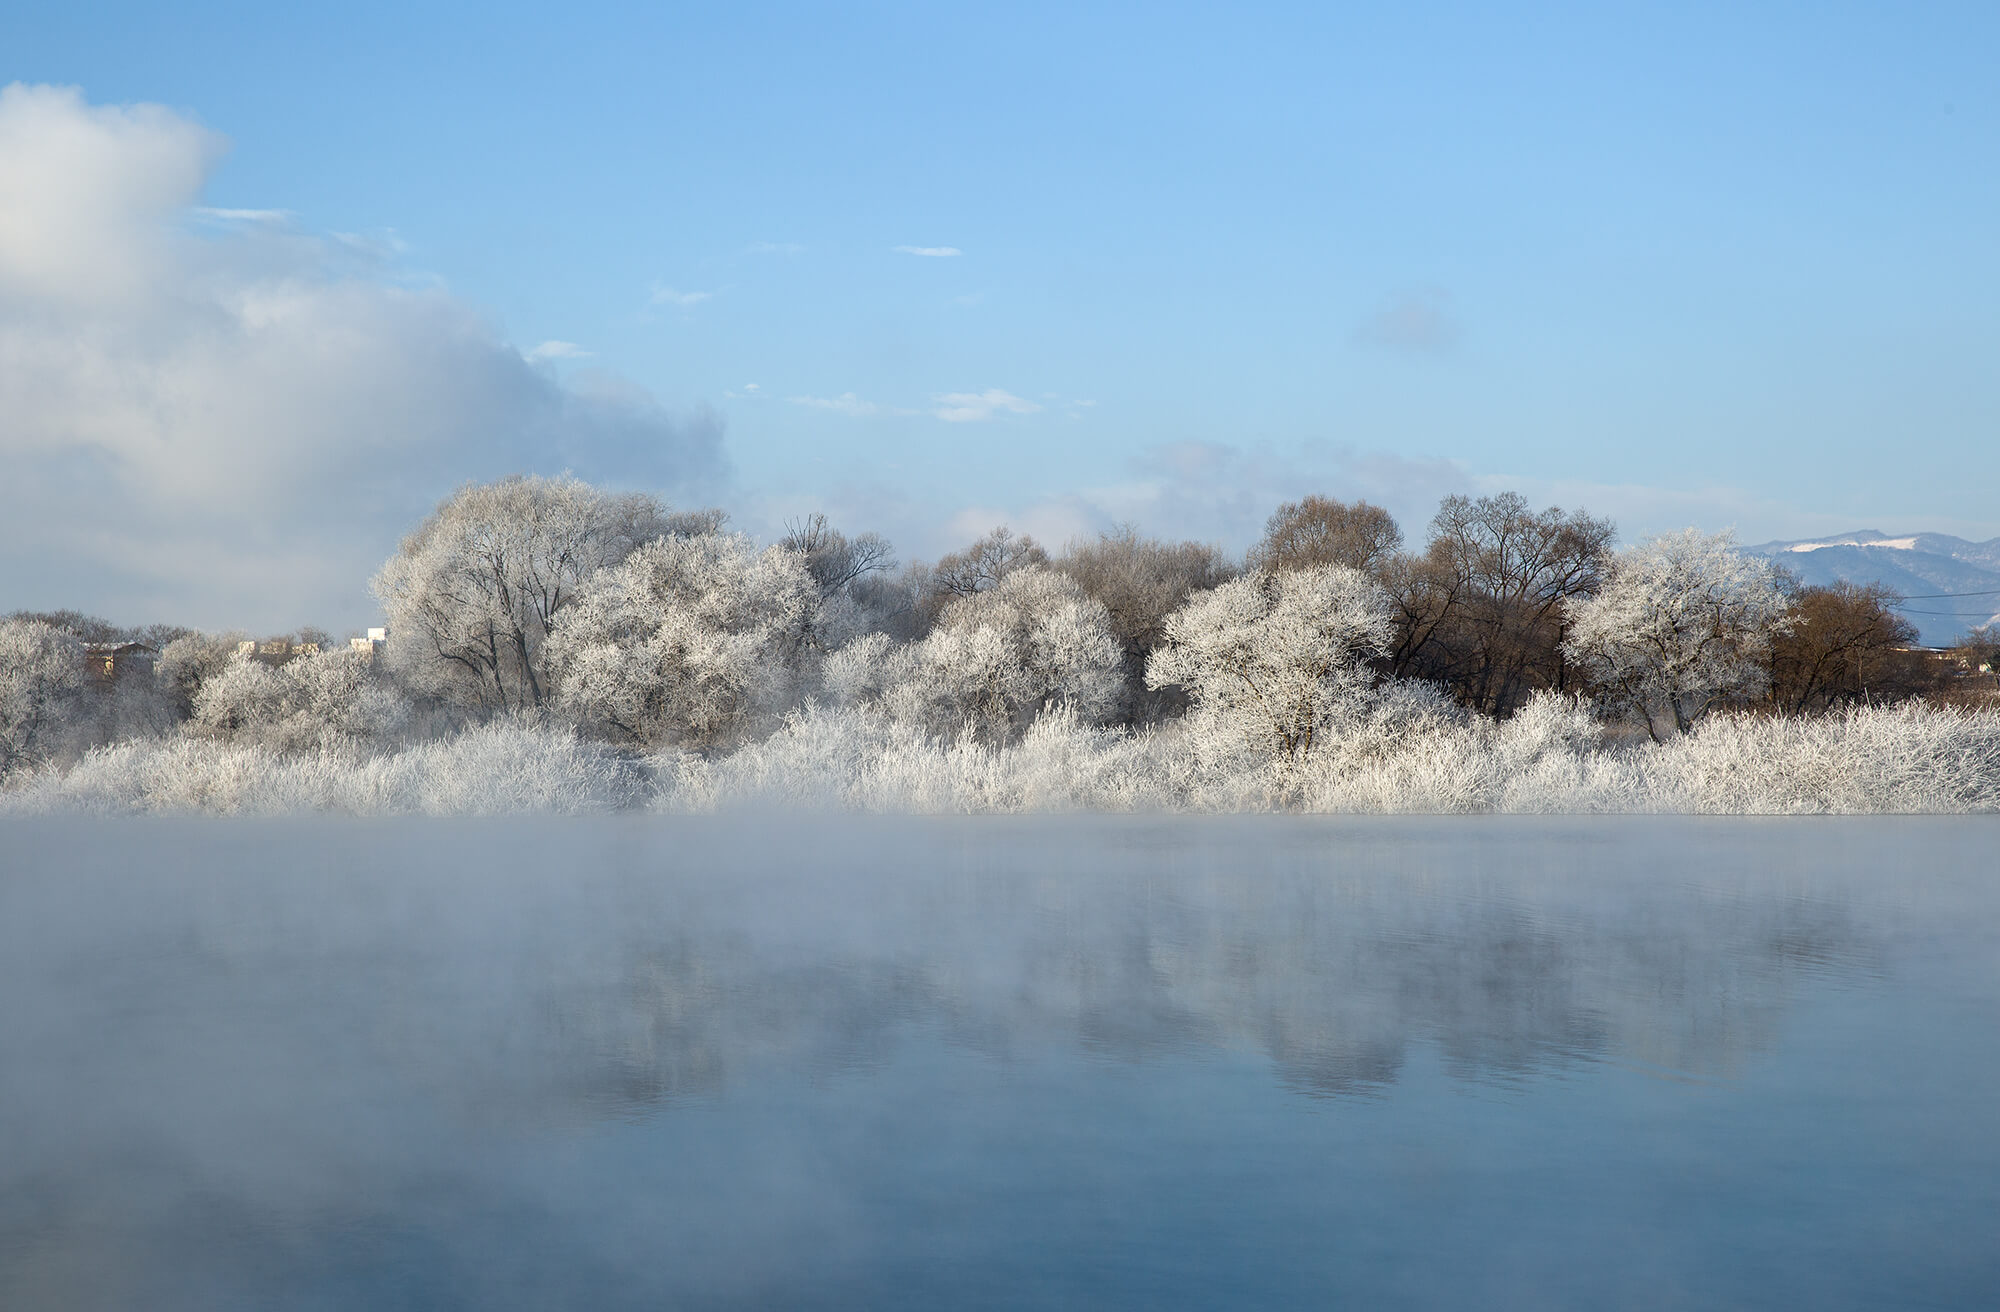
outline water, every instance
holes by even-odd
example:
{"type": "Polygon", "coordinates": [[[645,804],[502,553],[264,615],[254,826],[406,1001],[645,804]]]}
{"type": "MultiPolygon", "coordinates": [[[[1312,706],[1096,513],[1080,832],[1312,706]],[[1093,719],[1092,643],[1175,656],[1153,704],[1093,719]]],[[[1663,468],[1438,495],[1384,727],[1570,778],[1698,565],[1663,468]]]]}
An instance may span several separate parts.
{"type": "Polygon", "coordinates": [[[0,1300],[5,1309],[884,1307],[1988,1307],[2000,1305],[2000,908],[1993,820],[1019,819],[771,822],[627,818],[585,821],[7,821],[0,834],[0,1300]]]}

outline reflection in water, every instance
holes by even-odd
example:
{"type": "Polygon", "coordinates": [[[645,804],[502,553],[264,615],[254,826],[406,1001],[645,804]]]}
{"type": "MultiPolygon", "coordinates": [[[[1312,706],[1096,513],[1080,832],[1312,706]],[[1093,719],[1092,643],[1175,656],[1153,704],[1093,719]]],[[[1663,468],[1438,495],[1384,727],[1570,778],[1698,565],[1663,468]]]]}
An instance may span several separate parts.
{"type": "MultiPolygon", "coordinates": [[[[950,1124],[955,1153],[1028,1104],[1100,1129],[1035,1179],[1052,1179],[1121,1133],[1116,1118],[1172,1096],[1138,1153],[1195,1161],[1198,1140],[1228,1130],[1217,1191],[1275,1189],[1252,1168],[1261,1127],[1346,1106],[1333,1129],[1409,1114],[1451,1087],[1554,1108],[1566,1082],[1593,1076],[1733,1085],[1779,1071],[1791,1014],[1813,998],[1873,998],[1892,988],[1910,944],[1993,930],[1993,898],[1963,881],[1909,875],[1912,830],[1895,822],[1078,820],[824,823],[795,828],[636,818],[607,823],[39,822],[9,828],[14,865],[0,889],[0,1143],[0,1306],[545,1305],[535,1280],[557,1280],[562,1302],[869,1302],[934,1276],[889,1262],[881,1217],[930,1166],[951,1189],[1004,1192],[1020,1163],[977,1153],[942,1166],[899,1145],[950,1124]],[[855,1284],[798,1286],[767,1258],[779,1240],[855,1284]],[[896,1126],[890,1146],[842,1145],[843,1126],[896,1126]],[[662,1152],[673,1165],[637,1180],[628,1164],[662,1152]],[[648,1257],[670,1239],[688,1249],[669,1271],[648,1257]],[[612,1241],[647,1216],[646,1240],[612,1241]]],[[[964,1272],[1014,1271],[997,1218],[965,1217],[963,1271],[931,1292],[961,1303],[1022,1296],[964,1272]]],[[[1920,831],[1933,868],[1964,868],[1985,830],[1936,820],[1920,831]]],[[[1569,1117],[1623,1115],[1608,1086],[1569,1117]]],[[[1097,1301],[1141,1300],[1137,1285],[1099,1285],[1097,1301]]],[[[1111,1232],[1079,1245],[1077,1261],[1116,1250],[1111,1232]]],[[[1168,1260],[1141,1247],[1126,1257],[1136,1274],[1168,1260]]],[[[1138,1167],[1109,1157],[1086,1180],[1138,1167]]],[[[1334,1207],[1314,1193],[1291,1210],[1334,1207]]]]}
{"type": "MultiPolygon", "coordinates": [[[[869,916],[862,932],[757,934],[758,906],[713,909],[707,933],[689,924],[687,909],[664,904],[653,923],[626,924],[614,948],[615,974],[591,987],[553,983],[542,1008],[551,1065],[602,1074],[587,1095],[638,1110],[652,1100],[720,1090],[739,1068],[784,1063],[816,1074],[880,1068],[902,1036],[936,1037],[995,1059],[1053,1044],[1120,1061],[1233,1049],[1263,1054],[1294,1088],[1329,1095],[1368,1091],[1394,1081],[1412,1042],[1435,1043],[1455,1077],[1490,1081],[1608,1057],[1696,1077],[1729,1077],[1775,1039],[1785,1005],[1803,978],[1867,974],[1880,961],[1881,945],[1842,903],[1783,889],[1708,891],[1681,876],[1650,885],[1627,870],[1593,886],[1589,869],[1567,870],[1536,893],[1413,864],[1389,842],[1301,854],[1303,869],[1160,871],[1114,849],[1085,873],[1035,877],[1038,853],[1005,852],[921,888],[906,880],[858,890],[869,916]]],[[[780,922],[816,921],[830,889],[782,889],[793,908],[780,922]]],[[[924,867],[922,842],[861,857],[924,867]]],[[[852,868],[837,872],[845,895],[857,892],[852,868]]],[[[1227,867],[1227,847],[1207,855],[1227,867]]]]}

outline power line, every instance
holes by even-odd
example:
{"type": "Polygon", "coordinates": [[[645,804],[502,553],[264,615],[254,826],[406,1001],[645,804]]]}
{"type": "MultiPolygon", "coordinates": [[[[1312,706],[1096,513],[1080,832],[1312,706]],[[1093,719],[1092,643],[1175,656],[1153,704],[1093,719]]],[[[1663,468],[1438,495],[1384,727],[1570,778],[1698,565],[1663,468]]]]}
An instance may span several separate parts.
{"type": "Polygon", "coordinates": [[[1905,600],[1921,600],[2000,595],[2000,589],[1937,594],[1908,594],[1901,599],[1905,600]]]}

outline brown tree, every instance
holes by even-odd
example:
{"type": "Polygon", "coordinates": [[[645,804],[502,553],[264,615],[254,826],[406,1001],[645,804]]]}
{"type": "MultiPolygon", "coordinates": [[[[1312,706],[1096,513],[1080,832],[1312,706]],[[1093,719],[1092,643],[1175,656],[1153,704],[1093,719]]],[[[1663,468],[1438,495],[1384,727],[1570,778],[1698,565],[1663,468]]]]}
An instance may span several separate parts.
{"type": "Polygon", "coordinates": [[[942,557],[932,571],[933,585],[937,591],[955,596],[966,596],[995,587],[1010,572],[1029,565],[1047,565],[1049,557],[1030,535],[1016,535],[1003,524],[962,550],[942,557]]]}
{"type": "Polygon", "coordinates": [[[1300,501],[1283,503],[1269,518],[1263,538],[1249,553],[1249,568],[1281,571],[1340,564],[1372,575],[1397,554],[1402,544],[1402,532],[1388,511],[1362,500],[1350,503],[1311,494],[1300,501]]]}
{"type": "Polygon", "coordinates": [[[1795,586],[1792,598],[1792,626],[1772,641],[1770,703],[1786,714],[1818,713],[1842,705],[1905,699],[1921,691],[1924,663],[1910,661],[1908,650],[1916,639],[1916,628],[1890,608],[1899,595],[1884,586],[1841,582],[1826,586],[1795,586]]]}
{"type": "Polygon", "coordinates": [[[1178,687],[1149,690],[1145,682],[1146,659],[1163,638],[1166,619],[1194,593],[1212,588],[1235,576],[1235,566],[1217,546],[1189,541],[1175,543],[1141,537],[1131,525],[1123,525],[1088,543],[1069,545],[1055,566],[1107,609],[1112,633],[1120,645],[1125,686],[1125,714],[1134,722],[1146,722],[1185,710],[1187,694],[1178,687]]]}
{"type": "Polygon", "coordinates": [[[830,597],[868,575],[888,571],[895,567],[894,554],[889,542],[879,534],[868,532],[851,538],[831,526],[824,513],[816,513],[800,521],[788,521],[780,545],[801,558],[824,598],[830,597]]]}
{"type": "Polygon", "coordinates": [[[1616,531],[1611,521],[1553,507],[1537,512],[1517,493],[1477,498],[1447,496],[1432,521],[1423,559],[1398,561],[1382,570],[1399,610],[1399,631],[1389,657],[1394,674],[1438,679],[1448,685],[1463,704],[1493,715],[1508,715],[1538,689],[1564,690],[1571,681],[1562,650],[1565,599],[1595,592],[1616,531]]]}

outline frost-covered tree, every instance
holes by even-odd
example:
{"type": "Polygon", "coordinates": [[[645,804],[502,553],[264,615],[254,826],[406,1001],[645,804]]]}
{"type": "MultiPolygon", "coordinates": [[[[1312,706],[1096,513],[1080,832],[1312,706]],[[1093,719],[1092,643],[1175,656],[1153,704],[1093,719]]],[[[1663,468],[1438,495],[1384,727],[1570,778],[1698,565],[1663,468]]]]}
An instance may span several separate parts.
{"type": "Polygon", "coordinates": [[[1150,686],[1177,685],[1186,688],[1194,704],[1191,721],[1200,750],[1213,757],[1246,747],[1253,755],[1295,765],[1312,753],[1318,739],[1374,685],[1368,661],[1381,653],[1392,632],[1387,598],[1378,585],[1355,569],[1336,565],[1281,572],[1256,571],[1192,598],[1166,622],[1166,640],[1149,661],[1147,677],[1150,686]]]}
{"type": "Polygon", "coordinates": [[[10,619],[0,622],[0,778],[16,769],[41,764],[55,755],[82,702],[85,678],[82,644],[67,631],[37,620],[10,619]]]}
{"type": "Polygon", "coordinates": [[[822,592],[801,555],[777,545],[760,552],[741,534],[708,533],[658,538],[590,579],[572,608],[559,619],[548,649],[559,709],[591,727],[646,745],[674,743],[704,748],[734,738],[760,713],[780,709],[810,677],[821,644],[822,592]]]}
{"type": "Polygon", "coordinates": [[[187,727],[194,735],[232,741],[247,741],[285,751],[302,751],[391,740],[407,721],[409,709],[402,697],[382,680],[363,655],[345,650],[330,650],[295,658],[276,668],[249,657],[234,657],[219,671],[202,681],[194,696],[187,727]]]}
{"type": "Polygon", "coordinates": [[[1789,625],[1788,601],[1773,565],[1736,552],[1733,532],[1706,536],[1693,528],[1654,538],[1614,557],[1597,594],[1569,601],[1566,655],[1612,706],[1642,715],[1657,741],[1664,721],[1685,734],[1709,708],[1725,698],[1759,696],[1769,684],[1767,660],[1772,638],[1789,625]]]}
{"type": "Polygon", "coordinates": [[[187,633],[173,639],[162,648],[155,669],[155,682],[172,718],[177,721],[187,721],[193,714],[195,702],[203,686],[229,669],[234,662],[238,646],[245,638],[240,632],[217,635],[187,633]]]}
{"type": "MultiPolygon", "coordinates": [[[[881,700],[893,716],[946,738],[968,730],[985,739],[1003,741],[1019,735],[1045,710],[1062,707],[1086,724],[1102,723],[1115,710],[1121,682],[1119,650],[1105,609],[1068,577],[1036,565],[1005,572],[994,586],[953,599],[927,638],[891,652],[878,640],[863,655],[882,653],[881,700]]],[[[839,687],[866,689],[871,682],[851,651],[843,650],[833,672],[839,687]]]]}
{"type": "Polygon", "coordinates": [[[551,694],[544,648],[553,624],[587,578],[628,556],[642,543],[679,529],[712,530],[716,517],[674,524],[657,498],[639,494],[608,494],[571,477],[516,476],[492,484],[464,486],[438,506],[379,571],[372,585],[388,616],[390,662],[414,691],[467,711],[514,710],[541,707],[551,694]]]}

